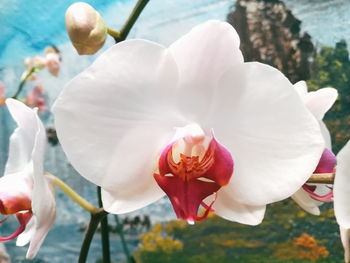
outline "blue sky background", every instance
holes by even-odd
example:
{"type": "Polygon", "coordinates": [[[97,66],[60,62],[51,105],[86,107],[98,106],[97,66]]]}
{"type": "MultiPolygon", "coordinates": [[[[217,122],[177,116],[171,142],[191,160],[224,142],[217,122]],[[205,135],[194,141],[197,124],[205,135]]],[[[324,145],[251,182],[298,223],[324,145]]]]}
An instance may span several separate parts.
{"type": "MultiPolygon", "coordinates": [[[[35,53],[40,53],[48,45],[59,45],[68,41],[64,23],[64,13],[68,6],[77,1],[71,0],[0,0],[0,68],[6,65],[12,65],[35,53]]],[[[167,44],[194,25],[208,19],[219,19],[224,20],[229,8],[236,1],[232,0],[151,0],[142,15],[138,23],[133,30],[131,36],[146,37],[160,42],[164,41],[167,44]],[[174,33],[172,38],[169,31],[174,33]],[[141,23],[145,24],[140,27],[141,23]]],[[[297,17],[303,21],[302,28],[310,33],[319,45],[332,45],[337,41],[343,38],[350,42],[350,0],[286,0],[284,1],[297,17]]],[[[123,22],[136,1],[132,0],[83,0],[96,8],[105,18],[107,25],[118,28],[123,22]]]]}
{"type": "MultiPolygon", "coordinates": [[[[43,50],[46,46],[54,44],[58,45],[68,40],[67,36],[65,32],[64,17],[65,11],[69,5],[75,2],[74,0],[55,1],[49,0],[2,0],[0,3],[0,67],[12,61],[10,60],[17,60],[18,57],[24,57],[31,53],[43,50]]],[[[92,5],[102,13],[112,4],[116,2],[126,2],[122,0],[87,0],[86,2],[92,5]]]]}

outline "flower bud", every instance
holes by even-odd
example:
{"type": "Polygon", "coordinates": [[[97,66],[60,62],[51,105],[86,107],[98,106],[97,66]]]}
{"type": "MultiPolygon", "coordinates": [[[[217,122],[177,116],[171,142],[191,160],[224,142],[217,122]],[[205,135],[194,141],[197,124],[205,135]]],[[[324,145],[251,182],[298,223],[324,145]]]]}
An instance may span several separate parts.
{"type": "Polygon", "coordinates": [[[102,18],[98,12],[92,7],[86,3],[80,2],[72,4],[67,10],[65,17],[66,27],[68,34],[73,45],[76,49],[79,54],[82,55],[87,54],[87,55],[96,53],[103,45],[105,41],[107,34],[107,29],[102,18]]]}
{"type": "Polygon", "coordinates": [[[47,68],[51,75],[56,76],[58,75],[60,68],[60,60],[61,62],[60,51],[54,46],[50,46],[45,49],[45,56],[46,64],[47,68]]]}
{"type": "Polygon", "coordinates": [[[29,71],[34,67],[39,68],[37,69],[42,69],[46,66],[46,62],[45,58],[44,58],[40,56],[37,56],[33,57],[29,57],[24,60],[24,63],[26,67],[27,71],[29,71]]]}
{"type": "Polygon", "coordinates": [[[6,105],[5,104],[6,97],[5,94],[5,87],[3,83],[1,81],[0,84],[0,106],[6,105]]]}

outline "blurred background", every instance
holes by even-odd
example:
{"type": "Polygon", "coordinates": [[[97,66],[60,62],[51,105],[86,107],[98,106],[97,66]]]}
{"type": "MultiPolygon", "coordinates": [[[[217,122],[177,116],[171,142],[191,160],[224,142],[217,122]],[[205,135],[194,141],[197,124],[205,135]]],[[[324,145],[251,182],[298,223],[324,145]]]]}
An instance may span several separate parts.
{"type": "MultiPolygon", "coordinates": [[[[209,19],[226,20],[235,27],[241,38],[241,47],[246,61],[261,61],[277,67],[294,83],[300,80],[307,80],[309,89],[314,90],[328,86],[337,88],[340,95],[334,107],[326,116],[325,121],[331,132],[335,154],[350,137],[350,68],[348,43],[350,43],[350,0],[196,0],[151,0],[130,33],[129,38],[143,38],[155,41],[167,46],[194,26],[209,19]]],[[[307,214],[289,200],[270,205],[263,224],[254,228],[222,220],[213,216],[204,222],[191,226],[181,221],[173,221],[175,216],[168,200],[164,199],[136,213],[121,216],[127,236],[128,244],[138,262],[183,262],[194,263],[219,262],[342,262],[343,255],[337,227],[333,213],[332,204],[321,206],[322,214],[318,217],[307,214]]],[[[16,91],[25,67],[23,62],[26,57],[42,55],[46,47],[53,45],[59,49],[62,57],[61,67],[58,77],[53,77],[45,70],[40,72],[36,81],[27,84],[20,96],[24,97],[38,85],[43,87],[46,102],[49,108],[66,82],[90,65],[100,52],[92,56],[79,56],[71,44],[65,31],[64,12],[75,1],[70,0],[52,1],[42,0],[0,0],[0,79],[9,97],[16,91]]],[[[36,259],[32,261],[24,261],[26,248],[16,247],[14,241],[5,244],[13,262],[76,262],[84,232],[90,216],[57,190],[57,219],[52,231],[48,235],[36,259]]],[[[61,178],[91,202],[97,203],[96,189],[75,172],[67,160],[55,137],[52,114],[47,110],[39,114],[49,131],[49,141],[45,163],[45,169],[61,178]]],[[[121,27],[136,2],[132,0],[92,0],[87,2],[101,13],[107,26],[117,29],[121,27]]],[[[5,107],[0,107],[0,175],[7,160],[8,138],[15,127],[5,107]]],[[[119,238],[115,232],[111,241],[112,258],[114,262],[125,262],[119,238]]],[[[90,252],[89,262],[94,263],[101,259],[99,235],[97,233],[90,252]]],[[[0,225],[1,234],[6,236],[16,225],[16,221],[9,221],[0,225]]],[[[113,39],[109,38],[103,49],[113,45],[113,39]]],[[[115,226],[112,216],[110,221],[112,233],[115,226]]]]}

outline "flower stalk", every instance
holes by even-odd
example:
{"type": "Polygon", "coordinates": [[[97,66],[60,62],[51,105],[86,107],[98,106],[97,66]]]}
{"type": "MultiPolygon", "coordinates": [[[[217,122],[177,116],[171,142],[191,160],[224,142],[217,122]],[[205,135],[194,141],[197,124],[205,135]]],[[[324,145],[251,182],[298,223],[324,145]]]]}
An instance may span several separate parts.
{"type": "Polygon", "coordinates": [[[90,246],[91,242],[99,224],[103,218],[105,218],[108,213],[103,210],[101,210],[97,213],[91,213],[91,216],[88,228],[84,239],[82,245],[79,256],[78,263],[85,263],[87,259],[90,246]]]}
{"type": "Polygon", "coordinates": [[[315,173],[308,179],[307,183],[312,183],[329,184],[334,184],[335,173],[315,173]]]}
{"type": "Polygon", "coordinates": [[[92,214],[99,214],[104,209],[98,208],[96,207],[83,198],[70,187],[57,177],[50,173],[46,172],[45,173],[45,174],[54,185],[59,188],[68,196],[79,205],[83,208],[88,211],[92,214]]]}
{"type": "MultiPolygon", "coordinates": [[[[110,253],[109,231],[108,222],[108,218],[109,217],[105,216],[101,219],[101,236],[102,248],[103,262],[105,263],[109,263],[111,262],[110,253]]],[[[98,199],[99,206],[101,207],[103,206],[102,202],[101,191],[101,187],[97,187],[98,199]]]]}
{"type": "Polygon", "coordinates": [[[30,70],[26,71],[26,72],[21,79],[21,80],[17,89],[17,90],[12,97],[13,99],[17,99],[18,96],[23,89],[25,82],[31,77],[32,77],[35,72],[36,72],[37,68],[35,67],[31,67],[30,70]]]}
{"type": "Polygon", "coordinates": [[[150,0],[138,0],[134,8],[130,14],[127,20],[120,31],[120,32],[115,31],[109,28],[107,28],[107,33],[113,37],[115,39],[116,43],[120,42],[126,39],[130,31],[140,15],[143,10],[149,1],[150,0]]]}
{"type": "Polygon", "coordinates": [[[119,39],[120,37],[120,32],[108,27],[107,28],[107,33],[115,39],[119,39]]]}

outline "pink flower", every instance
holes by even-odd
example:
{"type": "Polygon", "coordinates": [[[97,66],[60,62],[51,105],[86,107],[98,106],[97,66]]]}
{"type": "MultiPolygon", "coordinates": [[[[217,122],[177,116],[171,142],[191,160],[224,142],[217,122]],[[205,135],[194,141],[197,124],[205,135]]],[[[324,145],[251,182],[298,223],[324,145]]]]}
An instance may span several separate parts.
{"type": "Polygon", "coordinates": [[[50,46],[45,49],[45,56],[40,56],[30,57],[26,58],[24,62],[26,66],[27,70],[26,71],[23,75],[22,78],[27,74],[34,69],[34,71],[30,79],[31,80],[35,80],[36,76],[35,77],[35,72],[39,71],[46,67],[50,73],[52,75],[56,77],[58,75],[60,68],[60,61],[61,59],[59,50],[55,47],[54,46],[50,46]]]}
{"type": "Polygon", "coordinates": [[[5,87],[3,83],[1,81],[0,84],[0,106],[6,105],[5,104],[6,97],[5,94],[5,87]]]}
{"type": "Polygon", "coordinates": [[[60,56],[58,53],[50,52],[48,53],[47,53],[45,57],[46,63],[47,68],[50,73],[54,76],[57,76],[59,72],[60,68],[60,56]]]}
{"type": "Polygon", "coordinates": [[[31,93],[29,93],[26,97],[26,104],[31,107],[37,107],[39,110],[39,112],[43,112],[43,111],[47,110],[47,108],[43,90],[44,90],[43,86],[41,85],[36,85],[33,89],[31,93]]]}

